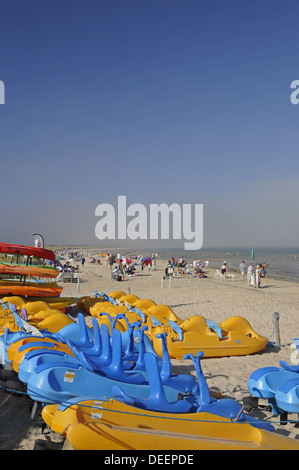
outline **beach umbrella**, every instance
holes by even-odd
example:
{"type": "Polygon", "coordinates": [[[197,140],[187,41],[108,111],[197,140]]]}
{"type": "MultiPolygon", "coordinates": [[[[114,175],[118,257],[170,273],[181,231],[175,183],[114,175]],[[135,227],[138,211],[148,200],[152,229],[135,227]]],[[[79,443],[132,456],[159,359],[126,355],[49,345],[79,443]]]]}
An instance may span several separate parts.
{"type": "Polygon", "coordinates": [[[131,264],[133,262],[128,258],[122,257],[122,258],[117,260],[117,262],[120,262],[121,261],[127,264],[131,264]]]}
{"type": "Polygon", "coordinates": [[[144,264],[148,266],[148,265],[152,265],[152,259],[150,258],[144,258],[142,261],[144,264]]]}

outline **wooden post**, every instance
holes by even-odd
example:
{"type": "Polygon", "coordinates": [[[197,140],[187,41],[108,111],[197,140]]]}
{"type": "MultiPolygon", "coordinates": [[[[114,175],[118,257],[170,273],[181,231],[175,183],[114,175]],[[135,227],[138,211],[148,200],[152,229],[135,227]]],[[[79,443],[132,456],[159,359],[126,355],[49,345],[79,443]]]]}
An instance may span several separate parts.
{"type": "Polygon", "coordinates": [[[163,277],[162,275],[161,282],[161,288],[163,288],[164,275],[163,277]]]}
{"type": "Polygon", "coordinates": [[[279,314],[278,312],[274,312],[275,331],[276,335],[276,342],[280,347],[281,341],[280,335],[279,318],[279,314]]]}

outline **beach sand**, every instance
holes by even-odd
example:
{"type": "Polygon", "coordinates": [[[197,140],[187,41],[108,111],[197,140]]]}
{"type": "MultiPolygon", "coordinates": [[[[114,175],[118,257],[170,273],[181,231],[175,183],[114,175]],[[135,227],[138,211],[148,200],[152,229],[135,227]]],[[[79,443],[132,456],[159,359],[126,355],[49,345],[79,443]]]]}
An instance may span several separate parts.
{"type": "MultiPolygon", "coordinates": [[[[273,331],[273,312],[279,312],[281,347],[273,345],[261,353],[245,356],[214,358],[207,358],[202,361],[202,367],[209,387],[241,403],[243,398],[248,395],[247,382],[251,373],[258,368],[268,366],[279,366],[279,361],[284,360],[290,363],[297,356],[292,344],[298,333],[297,325],[299,285],[297,283],[274,280],[270,277],[264,278],[260,289],[248,287],[247,280],[241,280],[240,274],[236,273],[236,278],[223,280],[214,276],[215,269],[208,269],[209,279],[199,279],[192,276],[181,275],[173,277],[170,283],[168,278],[161,282],[167,264],[165,260],[158,259],[155,271],[149,271],[147,267],[142,271],[138,264],[136,276],[129,277],[121,282],[112,281],[110,268],[104,268],[104,260],[101,265],[90,264],[87,255],[85,265],[79,268],[80,283],[63,283],[63,296],[72,296],[79,298],[86,295],[93,296],[95,290],[107,293],[118,290],[137,295],[140,299],[149,297],[157,304],[165,304],[171,307],[176,315],[184,319],[195,314],[201,315],[218,323],[234,315],[239,315],[247,319],[256,332],[269,338],[273,331]]],[[[0,449],[31,450],[35,448],[36,440],[60,442],[61,438],[52,433],[42,434],[41,427],[43,422],[39,407],[32,420],[30,413],[30,400],[23,396],[17,397],[0,390],[0,449]]],[[[270,412],[259,409],[251,412],[253,416],[259,417],[275,423],[276,432],[294,438],[299,438],[299,433],[292,423],[281,426],[277,417],[273,417],[270,412]]],[[[190,373],[195,375],[192,362],[187,360],[172,360],[173,373],[190,373]]],[[[71,446],[66,441],[63,446],[63,450],[72,450],[71,446]]],[[[79,310],[74,307],[72,315],[76,316],[79,310]]],[[[86,322],[91,322],[91,317],[86,314],[86,322]]],[[[297,419],[295,415],[289,415],[289,418],[297,419]]],[[[275,334],[270,341],[276,342],[275,334]]]]}

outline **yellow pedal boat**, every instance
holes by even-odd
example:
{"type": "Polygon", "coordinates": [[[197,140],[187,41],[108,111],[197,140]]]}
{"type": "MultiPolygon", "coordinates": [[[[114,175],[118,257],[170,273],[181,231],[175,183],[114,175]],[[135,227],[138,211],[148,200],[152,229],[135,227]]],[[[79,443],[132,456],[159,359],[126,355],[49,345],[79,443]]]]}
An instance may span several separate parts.
{"type": "Polygon", "coordinates": [[[236,422],[208,413],[188,413],[180,414],[155,412],[141,409],[110,399],[109,401],[93,400],[86,400],[70,406],[64,410],[58,405],[48,405],[43,408],[42,415],[43,419],[54,432],[64,435],[75,450],[272,450],[276,449],[287,450],[299,450],[299,442],[267,430],[257,428],[246,422],[236,422]]]}
{"type": "MultiPolygon", "coordinates": [[[[77,304],[78,308],[83,310],[88,313],[90,313],[90,307],[91,307],[96,304],[100,304],[100,303],[104,302],[104,299],[100,297],[96,296],[96,297],[87,296],[83,296],[77,300],[77,304]]],[[[114,299],[118,299],[121,297],[125,296],[125,293],[122,291],[114,291],[109,294],[109,298],[110,297],[114,299]]]]}
{"type": "Polygon", "coordinates": [[[162,344],[156,335],[167,332],[167,345],[170,358],[182,359],[184,355],[190,353],[196,356],[199,350],[204,352],[204,357],[240,356],[256,353],[265,349],[269,338],[255,332],[248,321],[240,316],[233,316],[219,324],[198,315],[193,315],[184,320],[176,316],[170,307],[166,305],[157,305],[150,299],[139,299],[132,295],[120,297],[115,303],[105,299],[90,306],[90,314],[98,319],[98,321],[107,323],[107,318],[103,312],[114,318],[122,313],[127,319],[119,317],[114,325],[121,331],[127,330],[127,321],[131,323],[138,321],[148,326],[146,333],[152,341],[155,350],[162,358],[162,344]]]}
{"type": "Polygon", "coordinates": [[[167,332],[167,346],[170,358],[182,359],[186,353],[195,355],[200,350],[204,352],[204,357],[237,356],[247,355],[256,353],[265,349],[269,338],[260,335],[254,331],[249,322],[244,318],[240,316],[234,316],[229,318],[218,325],[208,320],[201,316],[193,316],[178,325],[171,324],[158,326],[151,329],[149,335],[153,343],[154,348],[158,355],[162,356],[161,340],[157,339],[157,334],[167,332]]]}
{"type": "MultiPolygon", "coordinates": [[[[17,309],[25,308],[27,310],[31,309],[34,303],[36,309],[39,304],[39,302],[43,302],[44,306],[46,304],[51,308],[58,310],[64,310],[68,306],[74,303],[75,298],[69,297],[33,297],[11,296],[2,297],[2,302],[9,302],[16,305],[17,309]]],[[[0,304],[0,314],[2,308],[0,304]]]]}

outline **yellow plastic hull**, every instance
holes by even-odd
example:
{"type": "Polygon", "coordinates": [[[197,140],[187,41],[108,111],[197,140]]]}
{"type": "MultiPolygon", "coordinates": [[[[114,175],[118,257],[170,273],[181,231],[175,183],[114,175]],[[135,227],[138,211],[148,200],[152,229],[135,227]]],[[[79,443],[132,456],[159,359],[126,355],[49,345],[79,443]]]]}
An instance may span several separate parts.
{"type": "MultiPolygon", "coordinates": [[[[22,297],[14,296],[9,297],[5,297],[2,299],[7,305],[10,303],[14,304],[19,312],[24,308],[26,310],[28,323],[32,325],[39,330],[46,329],[51,332],[55,333],[67,325],[74,323],[74,320],[57,308],[52,308],[50,304],[41,300],[26,302],[22,297]]],[[[13,332],[19,330],[19,327],[16,322],[13,313],[11,313],[0,304],[0,335],[4,333],[6,328],[13,332]]],[[[51,305],[55,307],[59,306],[63,306],[63,303],[55,302],[51,305]]]]}
{"type": "MultiPolygon", "coordinates": [[[[74,303],[75,298],[69,297],[34,297],[12,296],[6,296],[1,298],[3,302],[9,302],[15,305],[18,309],[25,308],[28,313],[36,312],[41,310],[40,305],[43,304],[43,309],[48,308],[52,308],[58,310],[64,310],[68,306],[74,303]]],[[[0,304],[0,310],[4,308],[0,304]]]]}
{"type": "Polygon", "coordinates": [[[30,296],[25,300],[29,302],[33,302],[41,300],[51,305],[49,306],[58,310],[63,310],[68,306],[74,303],[75,299],[72,297],[30,297],[30,296]]]}
{"type": "Polygon", "coordinates": [[[107,402],[90,400],[72,406],[63,411],[58,410],[58,405],[50,405],[43,408],[42,417],[54,432],[65,435],[70,444],[77,450],[209,450],[246,450],[299,449],[299,442],[279,435],[275,433],[255,428],[247,423],[233,423],[229,420],[209,413],[175,414],[167,413],[161,413],[139,409],[111,399],[107,402]]]}
{"type": "Polygon", "coordinates": [[[203,351],[205,357],[239,356],[252,354],[264,350],[268,341],[267,338],[256,333],[245,318],[238,316],[231,317],[218,325],[222,332],[222,339],[220,339],[217,333],[209,328],[206,319],[200,316],[193,316],[179,324],[183,334],[183,340],[181,341],[178,334],[168,325],[151,328],[146,332],[149,336],[157,353],[162,357],[162,345],[161,340],[157,338],[157,334],[167,332],[167,346],[170,358],[182,359],[186,353],[195,355],[199,351],[203,351]]]}
{"type": "Polygon", "coordinates": [[[28,337],[20,340],[10,345],[7,352],[8,358],[13,364],[13,369],[18,373],[19,366],[23,359],[26,354],[33,349],[38,349],[42,346],[34,347],[35,346],[30,347],[30,343],[34,344],[33,343],[37,341],[44,343],[43,349],[48,347],[52,350],[54,349],[63,351],[73,356],[72,351],[68,347],[68,346],[59,342],[54,341],[48,338],[39,338],[38,341],[36,337],[28,337]],[[19,348],[25,344],[29,345],[27,350],[19,352],[19,348]],[[49,345],[54,342],[55,344],[54,348],[49,345]]]}

